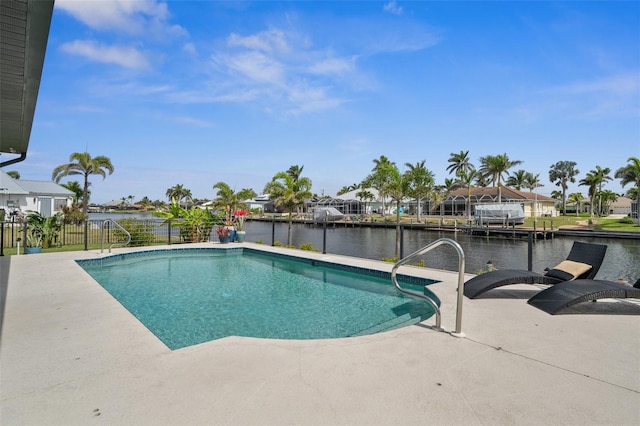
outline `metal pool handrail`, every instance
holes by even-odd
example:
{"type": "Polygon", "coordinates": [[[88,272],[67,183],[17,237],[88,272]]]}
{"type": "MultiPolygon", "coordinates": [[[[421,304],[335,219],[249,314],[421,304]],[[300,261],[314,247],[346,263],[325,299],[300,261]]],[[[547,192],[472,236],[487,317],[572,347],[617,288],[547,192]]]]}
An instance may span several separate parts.
{"type": "Polygon", "coordinates": [[[462,247],[455,241],[449,238],[441,238],[432,242],[406,257],[398,261],[393,267],[391,273],[391,278],[394,285],[400,292],[426,301],[434,308],[436,317],[436,328],[443,330],[441,327],[441,314],[440,309],[436,303],[427,295],[414,291],[402,288],[399,284],[396,276],[398,268],[417,256],[421,255],[441,245],[446,244],[451,245],[457,251],[459,260],[458,269],[457,304],[456,315],[456,326],[455,331],[450,334],[456,337],[465,337],[461,330],[463,295],[465,260],[465,256],[462,247]]]}
{"type": "Polygon", "coordinates": [[[121,230],[121,231],[127,235],[127,241],[123,243],[124,242],[116,242],[112,243],[109,247],[109,253],[111,253],[111,248],[115,245],[120,245],[124,246],[128,245],[131,240],[131,235],[125,228],[121,226],[118,222],[111,219],[105,219],[102,224],[101,233],[101,253],[103,253],[104,235],[104,228],[107,223],[111,223],[121,230]]]}

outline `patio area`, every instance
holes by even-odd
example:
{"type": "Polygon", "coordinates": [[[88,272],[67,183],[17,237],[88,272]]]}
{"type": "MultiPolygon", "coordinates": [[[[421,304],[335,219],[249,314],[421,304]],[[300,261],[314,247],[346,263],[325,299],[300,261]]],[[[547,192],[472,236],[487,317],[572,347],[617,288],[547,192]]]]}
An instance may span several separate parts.
{"type": "MultiPolygon", "coordinates": [[[[75,259],[100,257],[99,251],[0,257],[0,278],[3,310],[0,355],[0,422],[4,425],[219,425],[387,425],[410,424],[459,425],[606,425],[640,425],[640,302],[609,300],[585,304],[553,317],[525,303],[535,291],[532,286],[511,286],[478,300],[464,299],[462,326],[464,339],[433,330],[434,318],[417,325],[378,334],[354,338],[300,341],[231,337],[171,351],[75,263],[75,259]]],[[[412,273],[442,281],[429,287],[442,301],[442,326],[449,331],[454,329],[457,275],[444,271],[411,267],[412,273]]],[[[375,261],[244,243],[248,247],[391,271],[392,264],[375,261]]],[[[211,243],[191,246],[211,247],[211,243]]],[[[114,253],[134,250],[118,249],[114,253]]]]}

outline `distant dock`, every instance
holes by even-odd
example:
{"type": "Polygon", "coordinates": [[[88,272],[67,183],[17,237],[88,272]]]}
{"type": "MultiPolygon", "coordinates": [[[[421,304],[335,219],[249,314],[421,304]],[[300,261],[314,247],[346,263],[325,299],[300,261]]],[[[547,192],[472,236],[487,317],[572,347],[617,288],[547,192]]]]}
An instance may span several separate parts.
{"type": "MultiPolygon", "coordinates": [[[[552,239],[556,236],[574,236],[601,238],[611,238],[640,239],[640,232],[597,231],[586,229],[559,229],[545,228],[539,229],[505,226],[481,226],[462,224],[443,224],[401,223],[400,225],[403,229],[422,230],[434,232],[462,232],[470,235],[484,237],[528,238],[531,233],[533,239],[552,239]]],[[[398,224],[388,221],[328,221],[327,228],[356,228],[360,227],[377,228],[395,228],[398,224]]],[[[318,222],[307,219],[293,219],[292,223],[314,226],[323,226],[323,222],[318,222]]],[[[274,222],[274,218],[252,218],[248,220],[263,222],[274,222]]],[[[283,217],[275,219],[275,223],[288,223],[287,219],[283,217]]]]}

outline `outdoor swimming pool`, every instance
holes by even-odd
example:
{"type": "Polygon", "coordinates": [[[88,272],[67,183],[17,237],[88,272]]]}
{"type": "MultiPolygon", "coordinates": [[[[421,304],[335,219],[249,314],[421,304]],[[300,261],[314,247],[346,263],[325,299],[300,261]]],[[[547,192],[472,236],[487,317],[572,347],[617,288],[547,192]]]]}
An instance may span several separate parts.
{"type": "MultiPolygon", "coordinates": [[[[370,334],[414,324],[432,316],[435,312],[428,304],[399,294],[392,285],[388,273],[242,248],[225,249],[206,248],[157,250],[115,255],[100,259],[78,260],[78,264],[84,269],[143,324],[172,350],[232,335],[237,336],[283,339],[312,339],[337,338],[370,334]]],[[[403,286],[419,291],[434,281],[420,278],[400,277],[403,286]]],[[[438,303],[437,296],[429,294],[438,303]]]]}

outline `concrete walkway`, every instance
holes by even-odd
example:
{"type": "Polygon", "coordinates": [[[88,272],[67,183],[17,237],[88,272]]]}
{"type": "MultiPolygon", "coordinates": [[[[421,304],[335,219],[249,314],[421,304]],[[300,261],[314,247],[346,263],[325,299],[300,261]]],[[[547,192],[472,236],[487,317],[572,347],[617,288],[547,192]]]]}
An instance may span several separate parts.
{"type": "MultiPolygon", "coordinates": [[[[640,425],[640,304],[636,301],[607,301],[585,304],[564,315],[551,316],[525,303],[534,290],[529,285],[491,292],[484,299],[464,300],[462,328],[467,337],[459,338],[432,329],[433,317],[419,325],[370,336],[330,340],[294,341],[230,337],[174,351],[168,349],[73,261],[101,255],[95,251],[0,257],[3,317],[0,353],[0,424],[5,425],[399,425],[640,425]]],[[[443,281],[430,287],[442,300],[443,326],[450,331],[455,326],[456,275],[422,268],[409,268],[414,273],[443,281]]],[[[305,256],[390,270],[390,264],[340,256],[294,251],[305,256]]],[[[246,246],[270,250],[276,249],[247,243],[246,246]]]]}

